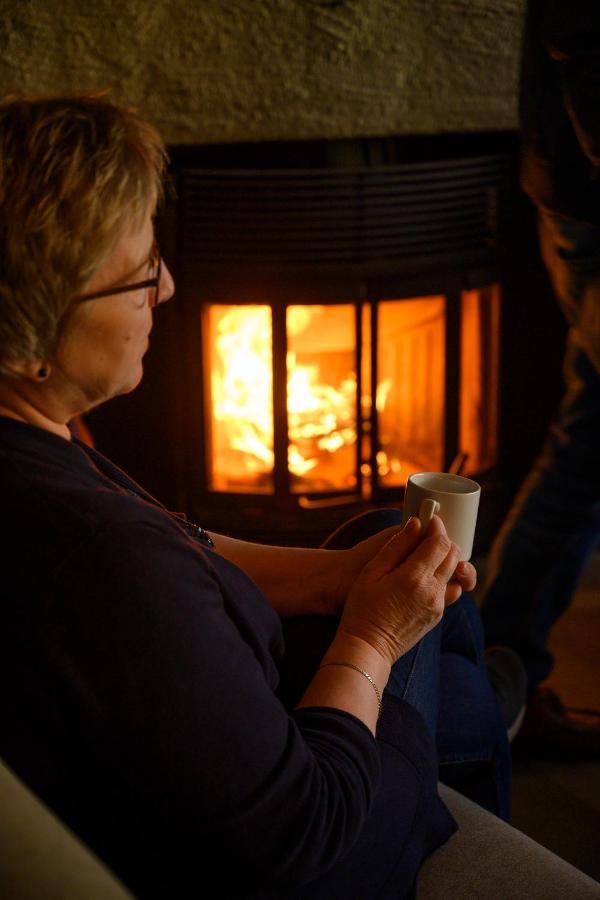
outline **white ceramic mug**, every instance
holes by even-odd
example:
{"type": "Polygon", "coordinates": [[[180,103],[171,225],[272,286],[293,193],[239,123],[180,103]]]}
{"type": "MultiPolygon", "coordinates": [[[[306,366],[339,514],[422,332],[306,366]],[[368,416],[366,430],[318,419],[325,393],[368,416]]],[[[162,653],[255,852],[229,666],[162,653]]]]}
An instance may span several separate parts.
{"type": "Polygon", "coordinates": [[[433,515],[437,514],[443,521],[448,535],[461,549],[460,560],[469,560],[472,553],[481,489],[478,483],[470,479],[453,474],[432,472],[424,472],[410,475],[406,487],[403,511],[403,524],[412,516],[417,516],[422,522],[424,533],[433,515]]]}

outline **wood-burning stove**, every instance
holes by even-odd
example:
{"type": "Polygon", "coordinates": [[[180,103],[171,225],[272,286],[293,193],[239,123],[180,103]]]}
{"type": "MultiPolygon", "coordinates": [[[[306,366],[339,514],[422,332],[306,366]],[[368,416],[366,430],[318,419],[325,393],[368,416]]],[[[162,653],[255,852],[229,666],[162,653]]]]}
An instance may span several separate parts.
{"type": "Polygon", "coordinates": [[[450,139],[424,151],[404,140],[401,159],[381,160],[381,148],[391,142],[328,142],[325,161],[314,158],[314,145],[268,145],[175,151],[173,170],[177,199],[166,219],[177,285],[177,351],[171,363],[179,367],[176,409],[185,507],[200,519],[231,527],[231,515],[242,514],[252,537],[262,530],[285,539],[287,522],[297,535],[302,519],[310,531],[324,510],[335,511],[333,521],[371,503],[397,503],[411,471],[455,469],[482,478],[496,463],[497,439],[500,290],[498,243],[498,210],[508,159],[500,152],[457,152],[450,139]]]}

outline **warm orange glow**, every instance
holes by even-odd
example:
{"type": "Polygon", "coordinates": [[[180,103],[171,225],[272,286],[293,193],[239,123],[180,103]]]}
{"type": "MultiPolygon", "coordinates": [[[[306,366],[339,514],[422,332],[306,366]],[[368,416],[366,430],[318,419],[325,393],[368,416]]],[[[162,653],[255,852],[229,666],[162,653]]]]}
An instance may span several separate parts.
{"type": "Polygon", "coordinates": [[[472,474],[489,468],[495,462],[497,448],[499,354],[500,287],[496,284],[481,290],[464,291],[462,295],[460,433],[460,451],[466,455],[465,474],[472,474]]]}
{"type": "Polygon", "coordinates": [[[440,295],[408,300],[386,300],[379,304],[377,365],[378,369],[378,383],[376,397],[378,416],[380,452],[376,455],[380,481],[384,486],[403,485],[411,473],[418,471],[441,471],[444,461],[445,358],[445,298],[440,295]]]}
{"type": "MultiPolygon", "coordinates": [[[[294,305],[286,308],[287,368],[288,464],[291,491],[298,494],[356,491],[359,468],[365,497],[370,495],[375,478],[384,487],[402,486],[412,472],[444,469],[446,300],[442,295],[409,299],[386,299],[377,304],[377,387],[372,391],[371,303],[362,304],[361,393],[357,410],[357,353],[356,308],[354,304],[294,305]],[[378,450],[373,462],[371,440],[373,402],[377,413],[378,450]],[[359,412],[361,417],[363,441],[359,459],[357,442],[359,412]]],[[[207,436],[211,488],[218,491],[273,492],[274,455],[272,314],[270,305],[210,305],[205,309],[205,351],[211,367],[209,408],[212,413],[207,436]]],[[[467,471],[477,472],[495,460],[496,446],[499,289],[495,287],[462,293],[460,450],[468,455],[467,471]]]]}
{"type": "Polygon", "coordinates": [[[211,488],[218,490],[271,490],[274,457],[273,434],[272,369],[272,328],[270,306],[226,306],[215,304],[208,307],[207,316],[211,379],[210,386],[212,417],[211,440],[211,488]]]}
{"type": "Polygon", "coordinates": [[[288,466],[293,476],[292,487],[293,492],[314,492],[353,488],[356,484],[356,381],[354,308],[350,305],[310,306],[292,306],[288,308],[286,325],[288,342],[287,367],[288,376],[287,393],[289,447],[288,466]]]}
{"type": "MultiPolygon", "coordinates": [[[[287,311],[288,428],[289,432],[288,467],[292,477],[292,491],[302,492],[352,488],[356,483],[354,446],[356,442],[356,393],[354,308],[346,306],[292,306],[287,311]]],[[[211,433],[211,488],[218,490],[271,490],[274,455],[272,340],[271,310],[268,306],[224,306],[210,305],[207,312],[211,370],[211,405],[213,419],[211,433]]]]}

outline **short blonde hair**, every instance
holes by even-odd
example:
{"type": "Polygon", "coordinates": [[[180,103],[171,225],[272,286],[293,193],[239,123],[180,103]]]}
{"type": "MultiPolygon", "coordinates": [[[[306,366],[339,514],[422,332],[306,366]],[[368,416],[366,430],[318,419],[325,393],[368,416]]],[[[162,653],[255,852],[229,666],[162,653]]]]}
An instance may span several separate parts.
{"type": "Polygon", "coordinates": [[[0,372],[11,374],[6,364],[46,357],[56,343],[61,323],[71,302],[110,253],[127,227],[137,227],[160,200],[166,156],[163,142],[155,129],[132,110],[118,107],[103,94],[61,98],[11,99],[0,104],[0,372]]]}

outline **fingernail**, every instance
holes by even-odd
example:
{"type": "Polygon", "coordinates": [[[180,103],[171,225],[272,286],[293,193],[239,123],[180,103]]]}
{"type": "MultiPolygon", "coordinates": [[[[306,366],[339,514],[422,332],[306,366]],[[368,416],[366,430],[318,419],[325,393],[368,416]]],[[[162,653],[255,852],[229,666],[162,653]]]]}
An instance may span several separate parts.
{"type": "Polygon", "coordinates": [[[418,520],[416,516],[413,515],[408,518],[405,527],[413,527],[416,521],[418,520]]]}

